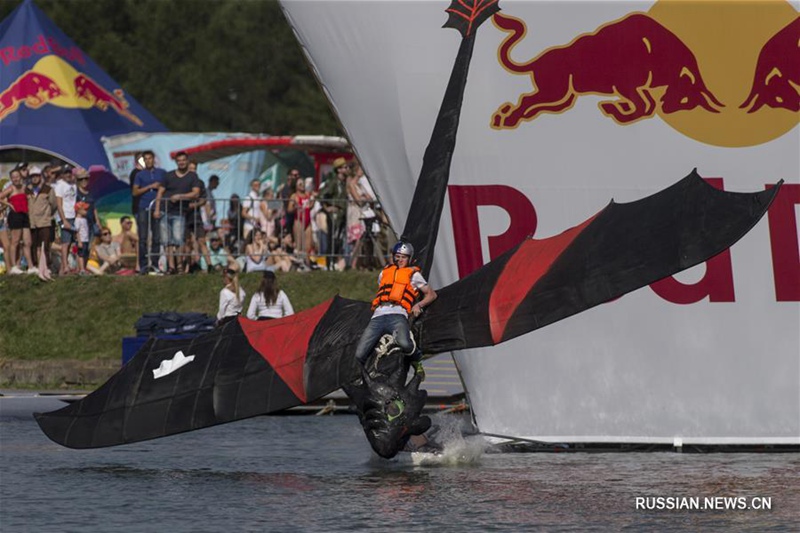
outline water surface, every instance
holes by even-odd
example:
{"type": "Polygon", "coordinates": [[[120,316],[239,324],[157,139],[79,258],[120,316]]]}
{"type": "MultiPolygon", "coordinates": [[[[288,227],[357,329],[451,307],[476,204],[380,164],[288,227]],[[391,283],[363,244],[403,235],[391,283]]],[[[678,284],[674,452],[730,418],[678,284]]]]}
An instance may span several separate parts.
{"type": "Polygon", "coordinates": [[[800,518],[800,454],[687,454],[669,453],[483,454],[473,461],[454,461],[445,465],[415,466],[407,454],[391,462],[374,457],[354,416],[262,417],[148,442],[97,450],[70,450],[52,443],[39,430],[28,407],[0,398],[0,531],[83,532],[168,531],[172,533],[212,531],[349,531],[353,530],[446,531],[585,531],[589,530],[694,531],[714,529],[729,531],[796,531],[800,518]],[[771,510],[636,510],[636,497],[718,497],[771,498],[771,510]]]}

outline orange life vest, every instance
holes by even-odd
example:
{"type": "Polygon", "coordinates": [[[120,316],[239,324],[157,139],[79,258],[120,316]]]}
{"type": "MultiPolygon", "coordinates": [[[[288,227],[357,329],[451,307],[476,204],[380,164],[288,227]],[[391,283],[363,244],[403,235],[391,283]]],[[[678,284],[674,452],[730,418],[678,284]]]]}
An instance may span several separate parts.
{"type": "Polygon", "coordinates": [[[391,303],[400,305],[409,313],[419,293],[411,284],[412,275],[421,270],[417,267],[412,267],[398,268],[395,264],[390,264],[383,269],[381,277],[381,284],[372,305],[373,312],[380,305],[386,303],[391,303]]]}

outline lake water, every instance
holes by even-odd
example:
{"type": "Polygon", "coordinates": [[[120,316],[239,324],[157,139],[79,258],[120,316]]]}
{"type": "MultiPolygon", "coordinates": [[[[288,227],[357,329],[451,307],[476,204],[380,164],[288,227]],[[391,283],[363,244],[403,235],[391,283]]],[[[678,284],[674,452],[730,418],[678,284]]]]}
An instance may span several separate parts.
{"type": "MultiPolygon", "coordinates": [[[[373,530],[382,531],[612,531],[624,529],[638,531],[797,531],[800,523],[800,454],[558,453],[480,453],[482,442],[474,439],[466,443],[454,440],[443,464],[415,465],[408,454],[390,462],[373,455],[354,415],[262,417],[163,439],[114,448],[75,451],[53,444],[39,430],[30,412],[58,407],[58,401],[0,398],[0,532],[80,532],[331,531],[373,530]],[[691,503],[680,498],[714,499],[715,509],[636,509],[636,498],[651,498],[642,505],[668,507],[691,503]],[[771,509],[719,509],[727,505],[760,505],[768,501],[771,509]]],[[[446,427],[456,423],[446,418],[446,427]]]]}

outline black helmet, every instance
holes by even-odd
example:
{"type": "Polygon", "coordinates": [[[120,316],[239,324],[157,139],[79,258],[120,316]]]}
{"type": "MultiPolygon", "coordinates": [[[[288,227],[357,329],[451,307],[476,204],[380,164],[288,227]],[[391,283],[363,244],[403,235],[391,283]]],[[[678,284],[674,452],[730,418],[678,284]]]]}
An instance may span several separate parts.
{"type": "Polygon", "coordinates": [[[414,248],[409,242],[399,241],[393,246],[392,251],[392,255],[399,254],[409,255],[409,261],[413,260],[414,252],[414,248]]]}

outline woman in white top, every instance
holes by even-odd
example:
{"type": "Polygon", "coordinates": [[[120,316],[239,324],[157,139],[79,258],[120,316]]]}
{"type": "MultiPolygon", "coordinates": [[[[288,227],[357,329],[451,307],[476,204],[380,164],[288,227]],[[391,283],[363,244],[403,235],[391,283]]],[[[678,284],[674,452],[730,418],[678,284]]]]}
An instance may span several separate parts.
{"type": "Polygon", "coordinates": [[[254,228],[251,232],[245,249],[246,273],[268,270],[267,261],[269,253],[264,232],[258,228],[254,228]]]}
{"type": "Polygon", "coordinates": [[[237,272],[233,267],[233,263],[223,270],[223,276],[224,288],[220,291],[219,308],[216,321],[220,324],[227,319],[238,316],[242,311],[246,295],[244,290],[240,286],[237,272]]]}
{"type": "Polygon", "coordinates": [[[252,320],[264,320],[284,317],[294,314],[292,306],[288,298],[284,292],[278,288],[276,276],[274,272],[270,271],[265,271],[259,288],[252,298],[247,313],[247,317],[252,320]]]}

